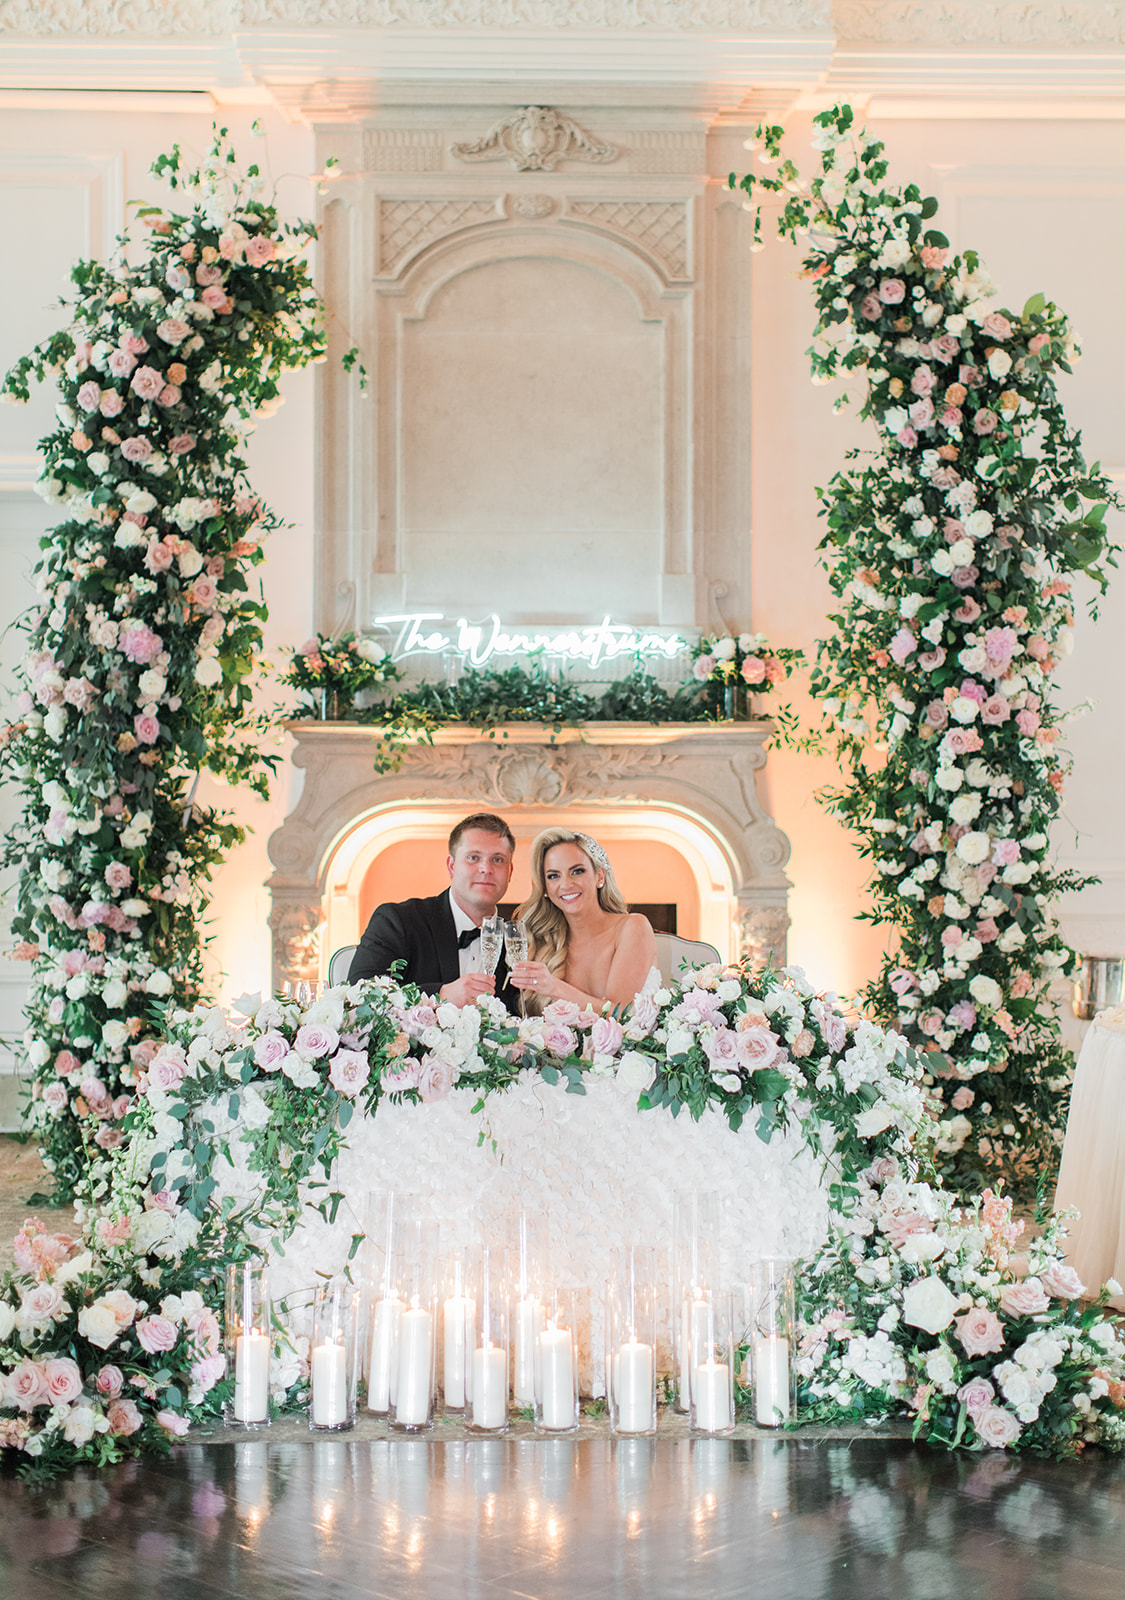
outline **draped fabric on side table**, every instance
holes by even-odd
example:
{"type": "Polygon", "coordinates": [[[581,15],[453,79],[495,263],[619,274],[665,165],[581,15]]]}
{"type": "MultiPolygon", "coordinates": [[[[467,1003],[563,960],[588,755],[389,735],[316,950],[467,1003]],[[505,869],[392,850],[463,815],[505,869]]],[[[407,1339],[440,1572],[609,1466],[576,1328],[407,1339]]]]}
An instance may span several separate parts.
{"type": "MultiPolygon", "coordinates": [[[[1067,1256],[1092,1296],[1110,1276],[1125,1284],[1125,1006],[1099,1013],[1088,1032],[1078,1059],[1055,1201],[1057,1209],[1074,1206],[1082,1213],[1073,1225],[1067,1256]]],[[[1125,1310],[1125,1295],[1116,1295],[1111,1303],[1125,1310]]]]}

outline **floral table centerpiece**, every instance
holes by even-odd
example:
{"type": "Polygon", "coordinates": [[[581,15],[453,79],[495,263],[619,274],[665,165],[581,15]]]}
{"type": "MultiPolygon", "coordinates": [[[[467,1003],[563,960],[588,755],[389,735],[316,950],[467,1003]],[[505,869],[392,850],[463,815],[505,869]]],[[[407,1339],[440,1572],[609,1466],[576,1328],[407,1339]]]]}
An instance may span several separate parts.
{"type": "MultiPolygon", "coordinates": [[[[716,718],[741,720],[750,716],[754,696],[771,696],[776,687],[785,682],[795,668],[807,664],[804,652],[799,649],[770,646],[765,634],[738,634],[702,635],[692,649],[692,676],[703,688],[702,701],[716,718]]],[[[778,698],[776,703],[771,699],[768,711],[789,733],[796,727],[796,720],[790,708],[778,698]]]]}
{"type": "Polygon", "coordinates": [[[372,637],[350,631],[339,636],[326,637],[318,634],[292,653],[290,663],[281,677],[282,682],[300,691],[312,705],[315,715],[321,720],[338,720],[348,716],[359,693],[399,680],[402,675],[384,648],[372,637]]]}

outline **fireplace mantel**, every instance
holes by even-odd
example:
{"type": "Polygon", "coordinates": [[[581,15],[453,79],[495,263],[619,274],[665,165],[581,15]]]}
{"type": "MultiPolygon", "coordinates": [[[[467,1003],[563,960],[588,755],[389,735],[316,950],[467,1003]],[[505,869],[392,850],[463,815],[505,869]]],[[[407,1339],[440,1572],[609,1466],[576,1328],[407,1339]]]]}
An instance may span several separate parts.
{"type": "Polygon", "coordinates": [[[288,726],[297,744],[292,760],[306,775],[296,806],[270,840],[274,983],[296,976],[317,977],[325,968],[318,941],[333,859],[343,842],[358,829],[392,817],[397,807],[441,813],[498,810],[518,829],[522,821],[537,830],[576,805],[586,813],[629,809],[643,833],[645,807],[686,820],[721,851],[731,882],[732,947],[753,958],[785,961],[789,840],[763,810],[755,777],[765,766],[772,725],[766,721],[718,723],[597,723],[556,731],[540,724],[507,724],[488,734],[464,724],[436,730],[431,741],[411,740],[400,746],[401,762],[395,771],[376,773],[373,762],[380,730],[361,723],[297,721],[288,726]]]}

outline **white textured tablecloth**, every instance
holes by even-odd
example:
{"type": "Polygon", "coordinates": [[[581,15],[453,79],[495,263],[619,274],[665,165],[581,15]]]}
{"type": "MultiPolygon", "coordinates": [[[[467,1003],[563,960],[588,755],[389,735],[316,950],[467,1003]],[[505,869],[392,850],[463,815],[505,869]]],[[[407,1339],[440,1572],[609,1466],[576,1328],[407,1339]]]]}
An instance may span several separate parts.
{"type": "MultiPolygon", "coordinates": [[[[1055,1199],[1056,1209],[1073,1206],[1081,1212],[1079,1220],[1073,1223],[1066,1256],[1092,1295],[1111,1277],[1125,1285],[1125,1007],[1099,1013],[1088,1031],[1078,1059],[1055,1199]]],[[[1117,1295],[1111,1303],[1125,1310],[1125,1295],[1117,1295]]]]}
{"type": "Polygon", "coordinates": [[[392,1190],[418,1194],[442,1225],[443,1248],[503,1239],[508,1214],[522,1208],[549,1219],[552,1277],[557,1284],[589,1285],[592,1319],[583,1386],[597,1394],[602,1376],[602,1289],[613,1245],[636,1243],[657,1246],[666,1319],[673,1194],[717,1190],[721,1198],[721,1262],[724,1285],[745,1282],[750,1262],[765,1255],[806,1256],[827,1234],[827,1200],[819,1164],[793,1135],[760,1142],[749,1120],[736,1134],[713,1108],[696,1124],[684,1110],[675,1119],[665,1110],[638,1112],[632,1095],[612,1079],[588,1080],[584,1097],[530,1076],[507,1091],[489,1096],[484,1113],[472,1113],[476,1092],[456,1089],[442,1102],[425,1105],[384,1103],[375,1117],[355,1116],[331,1186],[346,1194],[333,1227],[312,1211],[270,1269],[274,1297],[313,1284],[317,1274],[343,1268],[353,1234],[363,1226],[367,1193],[392,1190]]]}

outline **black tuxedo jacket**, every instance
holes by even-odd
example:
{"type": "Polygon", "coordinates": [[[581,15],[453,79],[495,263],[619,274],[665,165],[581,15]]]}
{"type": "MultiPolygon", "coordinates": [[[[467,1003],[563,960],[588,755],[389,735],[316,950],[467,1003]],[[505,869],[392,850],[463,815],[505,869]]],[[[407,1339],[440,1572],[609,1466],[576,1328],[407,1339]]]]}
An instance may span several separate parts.
{"type": "MultiPolygon", "coordinates": [[[[447,890],[435,896],[379,905],[371,916],[348,972],[349,983],[389,973],[394,962],[405,961],[402,980],[416,984],[425,992],[435,996],[442,985],[456,981],[460,975],[458,937],[447,890]]],[[[506,983],[507,967],[502,953],[497,970],[497,994],[511,1011],[518,1014],[519,992],[506,983]]]]}

